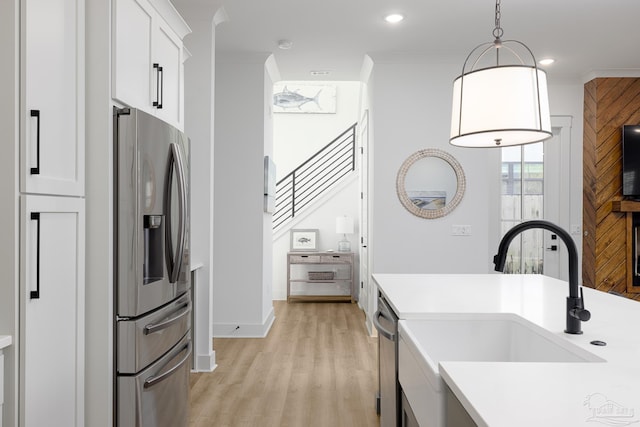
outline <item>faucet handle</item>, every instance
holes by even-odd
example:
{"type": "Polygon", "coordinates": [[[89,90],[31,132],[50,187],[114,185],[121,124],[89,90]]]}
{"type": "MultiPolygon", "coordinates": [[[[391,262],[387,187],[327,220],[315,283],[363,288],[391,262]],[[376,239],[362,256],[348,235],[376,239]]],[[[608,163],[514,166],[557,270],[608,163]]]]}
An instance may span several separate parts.
{"type": "Polygon", "coordinates": [[[573,317],[582,321],[587,321],[590,319],[591,315],[589,311],[585,309],[575,308],[570,310],[569,314],[573,317]]]}
{"type": "Polygon", "coordinates": [[[577,307],[570,310],[569,313],[571,316],[582,321],[588,321],[591,316],[590,312],[584,308],[584,304],[583,289],[584,288],[580,287],[580,297],[578,301],[577,307]]]}

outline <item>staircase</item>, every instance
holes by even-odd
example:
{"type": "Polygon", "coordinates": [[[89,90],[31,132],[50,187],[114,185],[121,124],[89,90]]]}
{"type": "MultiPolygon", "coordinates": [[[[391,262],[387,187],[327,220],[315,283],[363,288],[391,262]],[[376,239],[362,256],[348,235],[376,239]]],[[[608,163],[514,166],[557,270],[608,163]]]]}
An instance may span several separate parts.
{"type": "Polygon", "coordinates": [[[276,183],[276,192],[275,211],[273,215],[273,227],[274,231],[280,228],[351,173],[356,169],[355,155],[356,139],[356,125],[355,123],[332,141],[305,161],[290,173],[276,183]]]}

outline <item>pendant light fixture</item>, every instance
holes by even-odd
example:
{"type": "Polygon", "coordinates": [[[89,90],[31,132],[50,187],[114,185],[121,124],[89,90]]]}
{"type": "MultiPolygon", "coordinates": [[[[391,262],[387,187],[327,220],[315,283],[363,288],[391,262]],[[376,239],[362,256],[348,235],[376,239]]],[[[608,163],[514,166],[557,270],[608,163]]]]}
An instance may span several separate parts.
{"type": "Polygon", "coordinates": [[[494,41],[479,45],[466,58],[461,75],[454,80],[450,144],[465,147],[499,147],[528,144],[545,140],[552,136],[549,111],[546,74],[543,70],[538,69],[534,55],[527,46],[517,40],[502,40],[503,30],[500,24],[500,0],[497,0],[495,8],[495,27],[493,31],[494,41]]]}

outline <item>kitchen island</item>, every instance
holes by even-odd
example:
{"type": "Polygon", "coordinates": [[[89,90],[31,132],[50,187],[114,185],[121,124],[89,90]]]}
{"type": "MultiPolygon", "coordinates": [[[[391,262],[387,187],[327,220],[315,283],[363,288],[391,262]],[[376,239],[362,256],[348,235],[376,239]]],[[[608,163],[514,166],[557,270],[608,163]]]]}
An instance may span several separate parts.
{"type": "MultiPolygon", "coordinates": [[[[515,314],[605,361],[598,363],[440,361],[439,370],[442,378],[477,426],[563,426],[624,425],[640,423],[640,373],[637,369],[640,358],[640,303],[584,287],[584,302],[593,317],[582,325],[583,335],[572,335],[564,333],[566,318],[565,302],[570,288],[566,282],[540,275],[513,275],[491,274],[479,275],[373,274],[378,287],[400,319],[421,319],[435,314],[498,313],[515,314]],[[591,341],[604,341],[607,346],[594,346],[591,341]]],[[[456,340],[455,335],[447,339],[456,340]]]]}

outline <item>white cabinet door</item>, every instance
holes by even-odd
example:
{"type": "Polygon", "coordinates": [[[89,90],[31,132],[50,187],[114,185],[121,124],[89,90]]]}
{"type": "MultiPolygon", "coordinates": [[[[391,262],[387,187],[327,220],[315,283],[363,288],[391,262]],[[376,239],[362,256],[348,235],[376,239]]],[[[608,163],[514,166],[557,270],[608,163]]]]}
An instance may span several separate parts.
{"type": "Polygon", "coordinates": [[[22,0],[22,95],[21,191],[27,193],[73,195],[78,196],[84,195],[84,19],[84,0],[22,0]]]}
{"type": "Polygon", "coordinates": [[[84,200],[80,198],[35,196],[21,196],[21,348],[21,368],[20,425],[26,427],[56,426],[75,427],[84,425],[84,223],[84,200]]]}
{"type": "Polygon", "coordinates": [[[140,109],[156,116],[178,128],[183,129],[183,43],[181,38],[172,28],[159,12],[150,0],[113,0],[113,54],[112,97],[123,104],[140,109]]]}
{"type": "Polygon", "coordinates": [[[155,95],[155,87],[152,88],[152,62],[152,37],[155,12],[147,0],[113,0],[113,60],[112,97],[128,106],[132,106],[153,114],[152,99],[155,95]]]}
{"type": "Polygon", "coordinates": [[[158,85],[160,105],[158,105],[157,116],[169,123],[179,128],[182,128],[182,116],[181,105],[183,97],[182,90],[182,42],[169,27],[165,24],[163,20],[159,20],[154,39],[154,62],[158,64],[162,68],[160,85],[158,85]]]}

